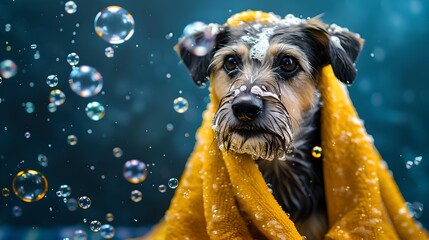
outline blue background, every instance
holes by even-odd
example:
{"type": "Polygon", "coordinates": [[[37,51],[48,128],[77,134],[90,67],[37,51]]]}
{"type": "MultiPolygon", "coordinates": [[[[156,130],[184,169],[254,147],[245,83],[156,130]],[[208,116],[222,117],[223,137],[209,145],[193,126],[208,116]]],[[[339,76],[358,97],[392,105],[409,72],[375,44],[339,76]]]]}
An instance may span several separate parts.
{"type": "MultiPolygon", "coordinates": [[[[355,84],[349,88],[351,97],[378,149],[388,164],[406,200],[410,202],[418,201],[429,207],[429,147],[429,86],[427,74],[429,51],[427,40],[429,36],[429,3],[423,0],[307,1],[254,0],[216,1],[187,0],[129,1],[75,1],[78,7],[75,15],[64,12],[64,1],[1,0],[0,5],[0,61],[11,58],[18,66],[18,74],[10,79],[4,79],[0,85],[0,159],[0,187],[11,187],[12,178],[22,169],[35,169],[45,174],[49,182],[47,198],[34,203],[25,203],[12,194],[8,197],[0,196],[0,225],[11,227],[53,228],[83,224],[82,219],[105,221],[105,214],[111,211],[115,216],[114,226],[138,226],[154,224],[162,217],[174,192],[172,188],[161,194],[157,187],[172,177],[179,178],[195,142],[194,134],[201,121],[201,114],[207,103],[208,90],[195,87],[173,49],[186,24],[196,21],[223,23],[232,14],[249,9],[273,12],[281,16],[291,13],[297,16],[312,17],[323,13],[324,22],[338,24],[360,34],[365,40],[365,45],[356,65],[359,71],[355,84]],[[131,13],[136,23],[133,38],[115,48],[115,58],[105,58],[104,49],[110,45],[95,34],[93,23],[95,15],[108,5],[120,5],[131,13]],[[69,52],[76,52],[80,57],[80,65],[90,65],[99,70],[104,79],[103,93],[90,98],[82,98],[72,92],[68,84],[68,77],[71,70],[65,59],[69,52]],[[137,186],[127,182],[122,176],[122,166],[128,159],[139,159],[150,165],[148,179],[137,186]],[[70,212],[62,201],[55,193],[61,184],[68,184],[72,189],[72,197],[88,196],[93,200],[90,209],[70,212]],[[66,102],[53,113],[47,112],[48,96],[51,88],[46,85],[46,77],[51,74],[58,75],[60,82],[58,86],[67,96],[66,102]],[[89,101],[98,101],[106,106],[106,117],[95,123],[86,116],[84,109],[89,101]],[[189,110],[181,115],[173,110],[173,100],[180,96],[189,100],[189,110]],[[130,192],[135,189],[142,191],[144,200],[136,204],[130,200],[130,192]],[[40,152],[49,158],[49,166],[45,168],[37,164],[37,156],[40,152]],[[404,164],[417,156],[422,156],[422,163],[407,170],[404,164]],[[25,102],[34,102],[36,112],[30,114],[21,106],[25,102]],[[78,136],[78,144],[72,147],[66,143],[69,133],[78,136]],[[125,154],[117,159],[111,154],[114,147],[121,147],[125,154]],[[21,206],[23,213],[22,217],[13,217],[12,206],[21,206]],[[165,130],[168,123],[175,125],[172,132],[165,130]],[[36,61],[33,56],[37,49],[41,57],[36,61]],[[29,140],[23,136],[26,131],[32,132],[29,140]],[[6,32],[3,27],[11,23],[11,31],[6,32]],[[30,49],[30,44],[38,44],[36,49],[30,49]],[[171,39],[165,38],[168,33],[174,33],[171,39]]],[[[429,226],[429,215],[424,210],[420,220],[425,227],[429,226]]]]}

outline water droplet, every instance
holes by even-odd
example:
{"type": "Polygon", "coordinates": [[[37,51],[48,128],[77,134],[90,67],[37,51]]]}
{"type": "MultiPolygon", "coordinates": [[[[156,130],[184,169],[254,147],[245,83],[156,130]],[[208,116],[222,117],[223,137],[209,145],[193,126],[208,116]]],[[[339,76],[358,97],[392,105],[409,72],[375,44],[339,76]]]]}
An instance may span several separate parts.
{"type": "Polygon", "coordinates": [[[319,146],[315,146],[314,148],[313,146],[312,152],[312,156],[315,158],[320,158],[322,155],[322,148],[319,146]]]}
{"type": "Polygon", "coordinates": [[[174,110],[179,113],[183,113],[187,111],[189,104],[188,106],[188,102],[185,98],[179,97],[175,99],[174,100],[174,110]]]}
{"type": "Polygon", "coordinates": [[[46,80],[46,82],[49,87],[53,87],[57,86],[57,85],[59,81],[57,75],[49,75],[46,80]]]}
{"type": "Polygon", "coordinates": [[[108,222],[112,222],[114,219],[114,215],[111,213],[107,213],[106,215],[106,219],[108,222]]]}
{"type": "Polygon", "coordinates": [[[51,112],[52,113],[56,111],[57,109],[56,105],[53,103],[49,103],[47,107],[49,112],[51,112]]]}
{"type": "Polygon", "coordinates": [[[103,118],[105,114],[105,109],[103,105],[102,105],[98,102],[95,101],[93,102],[88,103],[85,109],[87,115],[91,120],[96,121],[97,121],[103,118]]]}
{"type": "Polygon", "coordinates": [[[114,237],[115,233],[115,231],[114,227],[109,224],[103,224],[101,227],[100,231],[100,235],[104,238],[106,239],[110,239],[114,237]]]}
{"type": "Polygon", "coordinates": [[[79,230],[75,230],[73,234],[73,240],[87,240],[87,234],[84,230],[78,229],[79,230]]]}
{"type": "Polygon", "coordinates": [[[51,91],[49,97],[50,102],[54,104],[55,106],[59,106],[63,104],[65,101],[66,97],[64,93],[60,90],[59,89],[55,89],[51,91]]]}
{"type": "Polygon", "coordinates": [[[12,183],[12,187],[15,194],[17,196],[21,199],[26,202],[34,202],[42,199],[45,195],[48,189],[48,182],[44,175],[38,171],[32,170],[23,170],[18,173],[14,178],[12,183]]]}
{"type": "Polygon", "coordinates": [[[2,194],[4,197],[8,197],[10,194],[10,192],[8,188],[3,188],[2,190],[2,194]]]}
{"type": "Polygon", "coordinates": [[[167,131],[173,131],[174,129],[174,125],[172,123],[168,123],[166,126],[167,131]]]}
{"type": "Polygon", "coordinates": [[[178,183],[179,183],[177,179],[175,178],[170,178],[168,182],[168,186],[172,189],[174,189],[178,187],[178,183]]]}
{"type": "Polygon", "coordinates": [[[78,204],[76,199],[74,198],[69,198],[66,203],[67,207],[69,211],[73,211],[77,210],[77,208],[78,204]]]}
{"type": "Polygon", "coordinates": [[[78,55],[76,53],[72,52],[73,53],[68,54],[67,59],[67,63],[68,61],[69,65],[74,66],[78,64],[79,63],[79,59],[80,59],[78,55]]]}
{"type": "Polygon", "coordinates": [[[28,102],[24,104],[25,111],[30,114],[34,112],[35,110],[35,106],[32,102],[28,102]]]}
{"type": "Polygon", "coordinates": [[[83,196],[79,198],[78,203],[79,207],[83,209],[88,209],[91,205],[91,200],[90,198],[86,196],[83,196]]]}
{"type": "Polygon", "coordinates": [[[101,90],[103,86],[103,79],[101,75],[95,68],[88,66],[84,65],[84,66],[74,68],[70,74],[70,78],[69,83],[72,90],[77,94],[82,97],[89,97],[97,95],[101,90]]]}
{"type": "Polygon", "coordinates": [[[134,20],[132,16],[128,11],[121,7],[117,6],[108,6],[102,10],[97,14],[95,18],[94,23],[95,30],[97,35],[106,41],[112,44],[120,44],[130,39],[134,33],[134,20]]]}
{"type": "Polygon", "coordinates": [[[416,156],[414,160],[414,165],[416,165],[416,166],[420,164],[422,160],[422,156],[416,156]]]}
{"type": "Polygon", "coordinates": [[[25,135],[25,138],[29,139],[31,137],[31,133],[29,132],[25,132],[24,137],[25,135]]]}
{"type": "Polygon", "coordinates": [[[101,228],[101,224],[100,221],[96,220],[92,220],[94,221],[91,221],[90,226],[90,230],[94,232],[99,232],[101,228]]]}
{"type": "Polygon", "coordinates": [[[136,184],[143,182],[146,179],[147,175],[147,169],[146,164],[138,160],[133,159],[128,161],[124,164],[123,171],[123,175],[125,179],[131,183],[136,184]]]}
{"type": "Polygon", "coordinates": [[[78,141],[77,137],[74,135],[68,135],[67,140],[68,144],[72,146],[76,145],[78,141]]]}
{"type": "Polygon", "coordinates": [[[407,161],[405,166],[406,166],[407,169],[411,169],[413,166],[413,162],[411,161],[407,161]]]}
{"type": "Polygon", "coordinates": [[[123,155],[123,152],[121,148],[117,147],[116,147],[114,148],[113,149],[113,153],[114,157],[119,158],[123,155]]]}
{"type": "Polygon", "coordinates": [[[72,191],[71,187],[70,187],[67,185],[61,185],[59,188],[58,193],[59,191],[59,197],[67,198],[68,197],[71,195],[71,189],[72,191]]]}
{"type": "Polygon", "coordinates": [[[7,79],[11,78],[15,76],[17,72],[17,65],[11,60],[8,59],[1,62],[0,63],[0,74],[3,78],[7,79]]]}
{"type": "Polygon", "coordinates": [[[75,2],[73,1],[69,1],[65,3],[65,10],[68,14],[72,14],[76,12],[77,10],[77,6],[75,2]]]}
{"type": "Polygon", "coordinates": [[[38,154],[37,158],[38,160],[38,162],[41,166],[46,167],[48,166],[48,158],[43,154],[38,154]]]}
{"type": "Polygon", "coordinates": [[[137,190],[133,190],[131,193],[131,200],[134,202],[140,202],[142,199],[142,195],[141,191],[137,190]]]}
{"type": "Polygon", "coordinates": [[[22,211],[21,207],[17,206],[15,206],[12,208],[12,212],[13,216],[18,217],[22,216],[23,211],[22,211]]]}
{"type": "Polygon", "coordinates": [[[114,49],[111,47],[106,47],[105,50],[105,56],[109,58],[115,57],[114,56],[114,49]]]}
{"type": "Polygon", "coordinates": [[[215,25],[207,25],[201,22],[195,22],[190,24],[185,27],[183,33],[184,37],[182,41],[185,48],[186,48],[190,51],[195,55],[200,56],[204,56],[211,51],[214,45],[215,38],[218,32],[218,27],[215,25]],[[195,34],[199,32],[201,34],[195,34]],[[195,35],[199,35],[198,37],[195,35]]]}
{"type": "Polygon", "coordinates": [[[163,193],[166,192],[167,188],[165,185],[161,184],[161,186],[160,184],[158,188],[159,192],[163,193]]]}

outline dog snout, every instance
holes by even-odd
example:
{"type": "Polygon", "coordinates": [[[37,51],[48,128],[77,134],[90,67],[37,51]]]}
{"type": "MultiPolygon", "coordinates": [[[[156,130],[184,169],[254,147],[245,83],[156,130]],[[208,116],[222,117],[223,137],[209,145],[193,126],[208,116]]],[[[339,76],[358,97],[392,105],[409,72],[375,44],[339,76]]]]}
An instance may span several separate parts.
{"type": "Polygon", "coordinates": [[[256,97],[252,94],[244,94],[237,97],[233,100],[232,107],[233,113],[236,118],[241,121],[245,122],[254,120],[260,113],[262,109],[263,105],[263,103],[261,99],[256,97]]]}

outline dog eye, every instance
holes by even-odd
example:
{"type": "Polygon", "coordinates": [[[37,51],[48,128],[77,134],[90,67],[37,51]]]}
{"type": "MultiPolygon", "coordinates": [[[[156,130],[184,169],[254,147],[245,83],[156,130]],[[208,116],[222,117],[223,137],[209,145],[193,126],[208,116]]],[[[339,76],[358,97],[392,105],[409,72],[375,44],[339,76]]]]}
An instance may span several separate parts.
{"type": "Polygon", "coordinates": [[[287,56],[285,56],[280,60],[279,65],[280,69],[285,72],[289,73],[293,72],[297,69],[298,65],[295,59],[291,57],[287,56]]]}
{"type": "Polygon", "coordinates": [[[234,56],[227,56],[224,61],[224,68],[228,74],[233,71],[237,69],[238,67],[238,61],[236,57],[234,56]]]}

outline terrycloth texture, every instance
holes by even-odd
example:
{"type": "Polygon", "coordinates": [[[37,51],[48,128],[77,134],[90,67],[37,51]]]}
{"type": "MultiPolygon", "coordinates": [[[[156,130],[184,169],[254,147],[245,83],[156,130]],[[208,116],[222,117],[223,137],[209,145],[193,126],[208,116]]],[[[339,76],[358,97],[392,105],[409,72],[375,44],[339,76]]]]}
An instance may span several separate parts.
{"type": "MultiPolygon", "coordinates": [[[[302,239],[295,226],[273,197],[254,161],[249,155],[239,155],[232,152],[227,153],[218,149],[212,128],[212,120],[220,101],[211,93],[211,102],[203,115],[203,123],[197,133],[197,141],[194,151],[189,159],[175,195],[163,219],[144,239],[189,239],[193,240],[208,239],[302,239]]],[[[326,239],[429,239],[427,233],[413,219],[398,188],[357,115],[344,86],[334,76],[331,66],[327,66],[323,70],[320,88],[323,103],[321,124],[326,198],[330,230],[326,235],[326,239]]]]}

